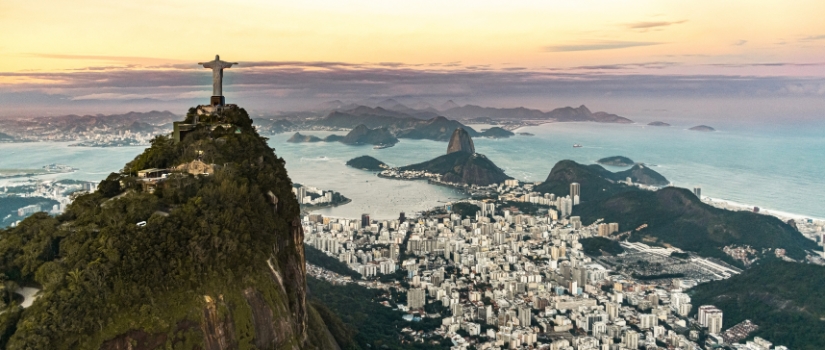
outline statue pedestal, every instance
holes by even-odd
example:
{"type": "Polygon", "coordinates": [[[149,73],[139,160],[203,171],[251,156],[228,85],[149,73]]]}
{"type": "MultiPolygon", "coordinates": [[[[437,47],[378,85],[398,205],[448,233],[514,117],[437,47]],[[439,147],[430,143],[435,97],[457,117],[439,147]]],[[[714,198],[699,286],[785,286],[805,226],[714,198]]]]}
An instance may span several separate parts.
{"type": "Polygon", "coordinates": [[[223,96],[211,96],[210,103],[211,106],[224,106],[225,104],[225,97],[223,96]]]}

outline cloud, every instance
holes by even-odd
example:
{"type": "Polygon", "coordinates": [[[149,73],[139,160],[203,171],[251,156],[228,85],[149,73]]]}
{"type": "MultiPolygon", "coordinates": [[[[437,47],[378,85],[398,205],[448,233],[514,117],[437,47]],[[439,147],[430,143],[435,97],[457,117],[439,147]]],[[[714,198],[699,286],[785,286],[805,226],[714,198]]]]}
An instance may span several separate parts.
{"type": "Polygon", "coordinates": [[[625,27],[631,29],[639,31],[645,31],[653,29],[666,27],[687,22],[687,20],[682,20],[680,21],[644,21],[625,24],[625,27]]]}
{"type": "Polygon", "coordinates": [[[574,67],[571,69],[594,70],[609,70],[632,69],[661,69],[674,66],[681,65],[677,62],[659,61],[655,61],[653,62],[632,63],[626,64],[620,64],[598,65],[582,66],[574,67]]]}
{"type": "Polygon", "coordinates": [[[825,62],[802,63],[788,62],[764,62],[762,63],[726,63],[706,64],[709,66],[731,68],[756,67],[808,67],[825,66],[825,62]]]}
{"type": "Polygon", "coordinates": [[[748,40],[738,40],[731,45],[736,46],[743,46],[748,43],[748,40]]]}
{"type": "MultiPolygon", "coordinates": [[[[688,66],[680,62],[660,61],[584,66],[538,70],[519,67],[498,68],[468,65],[421,67],[395,67],[372,63],[314,62],[242,62],[225,73],[224,88],[228,99],[253,109],[269,111],[311,106],[328,99],[356,101],[371,96],[405,96],[439,101],[454,98],[484,101],[495,99],[519,102],[525,99],[545,99],[549,96],[570,96],[576,99],[586,96],[638,97],[642,98],[697,97],[732,98],[774,96],[822,96],[825,77],[770,77],[707,75],[676,75],[650,74],[651,70],[688,66]]],[[[182,110],[194,104],[207,102],[212,74],[204,69],[133,68],[47,72],[0,72],[0,81],[11,79],[19,83],[0,85],[0,104],[4,105],[3,115],[16,108],[39,109],[54,108],[55,113],[97,113],[107,106],[139,106],[134,108],[182,110]]],[[[719,69],[750,67],[820,66],[824,63],[764,62],[716,64],[719,69]]]]}
{"type": "Polygon", "coordinates": [[[799,39],[800,42],[807,42],[814,41],[825,40],[825,35],[817,35],[813,36],[809,36],[799,39]]]}
{"type": "Polygon", "coordinates": [[[584,51],[607,50],[620,49],[634,47],[658,45],[663,44],[662,42],[627,41],[591,41],[582,43],[559,45],[552,45],[543,47],[543,51],[550,52],[565,52],[584,51]]]}
{"type": "Polygon", "coordinates": [[[149,57],[131,56],[116,56],[94,55],[82,55],[60,54],[35,53],[22,54],[27,57],[31,57],[53,59],[84,60],[93,60],[109,62],[118,62],[141,63],[147,64],[158,63],[179,62],[183,62],[182,60],[174,59],[149,57]]]}

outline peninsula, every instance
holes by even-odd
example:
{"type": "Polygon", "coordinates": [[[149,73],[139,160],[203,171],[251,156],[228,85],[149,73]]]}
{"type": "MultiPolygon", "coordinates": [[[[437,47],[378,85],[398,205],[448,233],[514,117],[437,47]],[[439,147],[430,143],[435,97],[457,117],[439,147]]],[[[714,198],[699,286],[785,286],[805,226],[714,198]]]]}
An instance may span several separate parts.
{"type": "Polygon", "coordinates": [[[503,170],[498,167],[484,155],[476,153],[473,142],[468,132],[462,128],[457,128],[451,135],[446,154],[428,161],[399,168],[382,171],[379,176],[391,178],[406,179],[415,179],[426,178],[433,182],[459,186],[468,185],[486,186],[503,182],[512,178],[505,174],[503,170]]]}

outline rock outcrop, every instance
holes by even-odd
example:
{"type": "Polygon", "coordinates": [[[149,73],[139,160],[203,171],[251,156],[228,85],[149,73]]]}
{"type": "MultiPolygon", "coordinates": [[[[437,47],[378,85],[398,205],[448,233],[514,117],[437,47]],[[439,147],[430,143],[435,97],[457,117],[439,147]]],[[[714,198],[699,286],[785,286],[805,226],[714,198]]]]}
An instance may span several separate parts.
{"type": "Polygon", "coordinates": [[[475,150],[473,142],[470,136],[467,131],[462,128],[457,128],[451,135],[447,150],[447,155],[456,152],[463,152],[471,154],[475,154],[475,150]]]}

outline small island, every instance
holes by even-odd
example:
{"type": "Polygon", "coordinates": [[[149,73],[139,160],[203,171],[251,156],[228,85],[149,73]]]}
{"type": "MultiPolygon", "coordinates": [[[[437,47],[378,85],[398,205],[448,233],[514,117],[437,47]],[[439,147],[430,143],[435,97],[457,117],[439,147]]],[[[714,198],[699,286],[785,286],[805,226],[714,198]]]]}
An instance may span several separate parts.
{"type": "Polygon", "coordinates": [[[715,129],[709,126],[704,125],[700,125],[691,128],[688,130],[694,131],[707,132],[711,132],[715,131],[715,129]]]}
{"type": "Polygon", "coordinates": [[[626,157],[620,156],[614,156],[610,157],[603,158],[598,160],[597,163],[604,165],[612,166],[617,167],[626,167],[634,165],[635,163],[634,161],[626,157]]]}
{"type": "Polygon", "coordinates": [[[320,142],[323,140],[322,139],[316,136],[310,135],[304,135],[299,132],[296,132],[293,136],[288,139],[287,142],[294,143],[316,142],[320,142]]]}
{"type": "Polygon", "coordinates": [[[646,125],[651,126],[672,126],[668,123],[667,123],[659,121],[655,121],[648,124],[646,125]]]}
{"type": "Polygon", "coordinates": [[[504,129],[500,127],[492,127],[492,128],[485,130],[481,133],[481,136],[491,138],[507,138],[512,136],[516,134],[508,130],[504,129]]]}
{"type": "Polygon", "coordinates": [[[346,165],[354,168],[371,171],[380,171],[390,169],[388,165],[373,157],[364,155],[364,156],[357,157],[347,161],[346,165]]]}
{"type": "Polygon", "coordinates": [[[523,136],[535,136],[534,134],[527,132],[519,132],[518,135],[523,136]]]}

